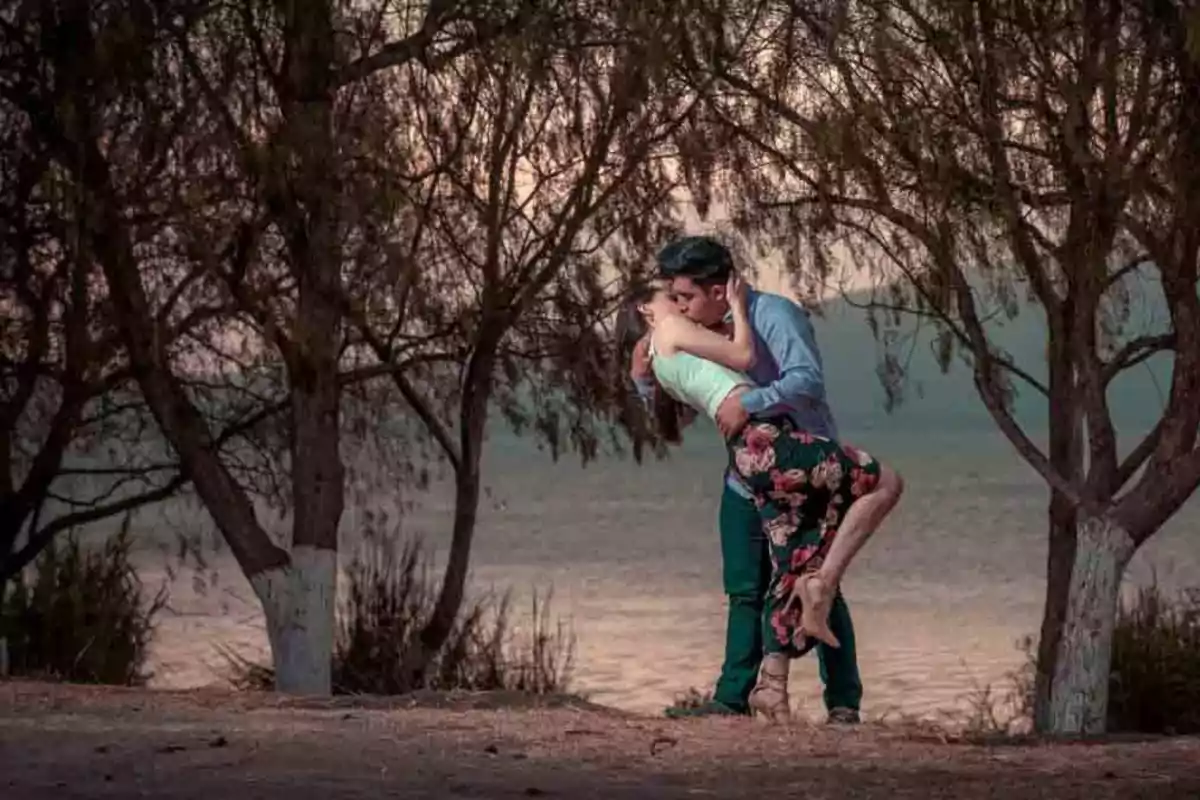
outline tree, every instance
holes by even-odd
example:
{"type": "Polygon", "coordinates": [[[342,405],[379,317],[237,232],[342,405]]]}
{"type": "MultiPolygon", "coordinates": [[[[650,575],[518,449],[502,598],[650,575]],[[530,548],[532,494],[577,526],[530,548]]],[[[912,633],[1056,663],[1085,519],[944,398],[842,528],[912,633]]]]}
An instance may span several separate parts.
{"type": "Polygon", "coordinates": [[[620,273],[663,218],[654,208],[670,192],[652,161],[684,114],[648,101],[653,67],[645,49],[582,37],[615,34],[643,18],[583,4],[434,3],[421,6],[328,3],[180,3],[48,3],[20,10],[37,39],[23,73],[43,80],[37,91],[15,93],[17,103],[81,198],[80,233],[103,275],[130,370],[161,433],[263,604],[280,690],[309,693],[328,692],[338,533],[346,488],[346,387],[358,385],[354,414],[384,397],[366,382],[385,375],[442,448],[460,487],[451,564],[435,616],[410,667],[416,675],[461,602],[480,484],[480,458],[489,400],[514,397],[524,376],[541,433],[554,443],[567,427],[587,453],[595,445],[588,413],[560,421],[572,398],[616,396],[593,379],[600,356],[572,366],[563,340],[599,347],[596,325],[613,293],[601,291],[600,266],[607,259],[620,273]],[[260,420],[282,410],[286,423],[269,442],[244,440],[257,464],[245,467],[245,452],[223,449],[217,420],[230,411],[237,420],[260,420]],[[291,547],[277,545],[253,507],[257,490],[291,513],[291,547]],[[438,398],[458,399],[457,443],[435,411],[438,398]],[[422,102],[469,109],[444,129],[422,102]],[[565,29],[581,52],[565,56],[544,43],[561,41],[565,29]],[[186,322],[192,334],[181,348],[169,334],[186,322]],[[462,234],[478,233],[485,250],[462,234]]]}
{"type": "Polygon", "coordinates": [[[196,147],[181,135],[195,97],[179,94],[157,98],[152,59],[161,52],[145,17],[131,17],[129,8],[105,15],[77,3],[72,14],[50,3],[12,5],[0,23],[0,102],[4,123],[0,136],[0,304],[5,310],[1,368],[3,410],[0,414],[0,582],[16,575],[59,533],[127,512],[169,497],[187,486],[190,478],[177,458],[155,435],[153,416],[140,396],[88,226],[96,207],[80,182],[81,151],[65,134],[77,104],[93,103],[105,118],[101,140],[110,171],[107,180],[121,189],[119,198],[104,198],[109,205],[118,204],[140,257],[149,265],[141,275],[157,300],[154,337],[171,356],[190,367],[177,376],[213,430],[213,451],[223,456],[243,483],[270,492],[262,464],[267,423],[282,410],[277,399],[261,395],[243,381],[212,381],[221,360],[213,357],[232,306],[197,282],[200,273],[159,245],[193,209],[179,203],[180,172],[169,168],[180,147],[196,147]],[[126,44],[140,57],[116,60],[111,53],[126,44]],[[94,38],[73,38],[90,24],[94,38]],[[149,115],[138,103],[158,101],[149,115]]]}
{"type": "Polygon", "coordinates": [[[0,30],[4,66],[0,76],[0,333],[0,590],[62,532],[164,499],[180,489],[185,481],[169,458],[134,446],[149,422],[136,394],[120,340],[106,309],[106,296],[95,263],[79,234],[79,197],[34,128],[9,98],[33,90],[28,83],[29,29],[7,19],[0,30]]]}
{"type": "MultiPolygon", "coordinates": [[[[553,53],[537,51],[538,35],[555,47],[586,18],[585,9],[568,2],[514,4],[432,3],[415,19],[412,8],[396,17],[390,4],[252,4],[236,11],[219,10],[174,38],[185,73],[198,88],[216,146],[211,177],[226,188],[216,220],[187,233],[190,253],[233,301],[257,348],[281,365],[291,414],[287,466],[293,522],[291,555],[270,544],[247,506],[238,511],[226,489],[214,486],[209,507],[228,541],[247,550],[238,558],[264,604],[280,688],[326,692],[335,595],[337,535],[346,490],[342,445],[344,369],[357,376],[391,375],[398,394],[441,449],[456,476],[456,517],[450,566],[436,612],[405,670],[417,680],[459,613],[479,496],[481,447],[495,373],[505,364],[501,348],[525,312],[546,302],[538,293],[588,252],[573,244],[589,217],[608,212],[632,192],[638,164],[621,161],[616,188],[605,184],[618,133],[630,135],[644,154],[656,142],[635,127],[631,104],[583,82],[606,79],[597,56],[530,79],[521,73],[553,53]],[[514,195],[518,171],[531,169],[529,151],[541,146],[561,158],[531,203],[514,195]],[[449,151],[427,106],[470,109],[457,117],[456,142],[449,151]],[[461,410],[459,442],[452,442],[430,398],[457,399],[461,410]],[[554,96],[531,142],[523,141],[522,116],[541,92],[554,96]],[[458,236],[476,213],[490,251],[481,264],[458,236]],[[501,79],[530,82],[523,110],[496,91],[501,79]],[[479,296],[455,296],[477,266],[486,278],[479,296]],[[505,156],[485,162],[470,140],[483,135],[505,156]],[[561,219],[537,204],[553,190],[563,202],[561,219]],[[482,214],[472,195],[487,181],[494,196],[482,214]],[[585,104],[573,108],[578,137],[561,119],[570,101],[585,104]],[[595,115],[585,102],[602,96],[614,105],[595,115]],[[409,32],[402,40],[381,44],[393,27],[409,32]],[[535,247],[514,257],[500,248],[533,243],[535,247]],[[508,170],[505,177],[476,171],[484,165],[508,170]],[[582,169],[582,186],[561,190],[582,169]],[[492,69],[492,59],[507,63],[507,75],[492,69]],[[536,231],[538,218],[553,222],[549,231],[536,231]],[[516,233],[523,214],[535,220],[516,233]],[[494,112],[504,127],[487,127],[494,112]],[[554,79],[576,81],[564,90],[554,79]],[[423,375],[425,392],[411,379],[423,375]]],[[[638,98],[641,79],[620,72],[621,89],[638,98]]],[[[598,235],[593,252],[614,235],[610,229],[598,235]]],[[[126,319],[141,320],[146,313],[132,306],[126,319]]],[[[193,457],[173,438],[186,463],[193,457]]]]}
{"type": "MultiPolygon", "coordinates": [[[[257,310],[219,282],[223,269],[245,269],[256,253],[259,208],[253,205],[237,236],[210,249],[195,244],[202,223],[246,198],[234,186],[215,184],[223,164],[218,146],[192,114],[203,97],[203,85],[188,72],[189,40],[222,8],[200,4],[43,3],[17,8],[11,30],[33,30],[23,77],[13,99],[69,178],[79,198],[79,236],[102,269],[116,324],[138,386],[156,422],[264,603],[281,689],[328,692],[328,654],[332,623],[333,559],[330,548],[341,509],[340,462],[337,445],[338,319],[317,292],[339,266],[330,253],[336,232],[309,162],[282,210],[278,236],[292,245],[298,264],[296,327],[286,327],[272,337],[289,355],[291,432],[295,497],[301,498],[295,524],[298,547],[291,556],[273,542],[256,518],[250,495],[220,451],[221,435],[204,411],[203,361],[192,364],[170,334],[180,326],[201,326],[210,345],[234,338],[248,340],[246,319],[257,310]],[[315,217],[309,238],[307,208],[297,214],[301,202],[309,203],[315,217]],[[241,321],[228,311],[242,311],[241,321]]],[[[295,37],[285,109],[293,118],[281,135],[283,156],[328,142],[320,128],[330,109],[300,100],[331,89],[331,54],[328,6],[246,6],[248,13],[279,13],[295,37]]],[[[277,203],[288,182],[258,187],[277,203]]],[[[215,346],[216,361],[227,361],[215,346]]]]}
{"type": "Polygon", "coordinates": [[[547,444],[555,457],[568,448],[578,450],[585,462],[596,453],[606,431],[615,445],[613,421],[632,419],[628,395],[603,330],[628,279],[677,226],[673,194],[680,180],[669,167],[694,105],[694,94],[667,75],[664,50],[671,11],[664,5],[561,1],[527,20],[519,33],[481,48],[434,73],[412,64],[395,74],[392,96],[401,98],[393,149],[404,168],[392,173],[396,193],[405,198],[388,230],[380,233],[387,262],[363,272],[359,292],[349,298],[361,348],[387,366],[397,395],[422,422],[454,477],[454,505],[451,546],[436,609],[403,668],[415,686],[446,639],[461,607],[483,481],[481,461],[490,412],[497,408],[518,432],[529,431],[547,444]],[[424,362],[408,366],[413,351],[453,353],[460,363],[448,371],[424,362]]]}
{"type": "Polygon", "coordinates": [[[689,72],[717,82],[706,109],[722,153],[716,174],[732,181],[726,198],[743,230],[783,248],[793,264],[813,263],[817,279],[836,253],[888,281],[887,291],[873,303],[885,323],[911,313],[937,324],[940,363],[962,357],[994,422],[1050,488],[1047,603],[1039,643],[1036,722],[1039,729],[1061,733],[1096,732],[1105,727],[1113,623],[1121,577],[1131,557],[1200,485],[1200,308],[1196,293],[1200,230],[1196,111],[1200,81],[1187,47],[1184,3],[860,0],[820,12],[803,3],[769,2],[699,3],[701,22],[684,59],[689,72]],[[1137,442],[1122,442],[1109,405],[1113,380],[1150,359],[1170,360],[1170,391],[1156,425],[1137,442]],[[1030,303],[1044,316],[1047,333],[1045,364],[1018,364],[998,346],[991,319],[1010,319],[1030,303]],[[1044,450],[1012,411],[1017,387],[1042,397],[1050,436],[1044,450]],[[1154,294],[1168,314],[1164,329],[1141,329],[1130,316],[1130,296],[1154,294]]]}

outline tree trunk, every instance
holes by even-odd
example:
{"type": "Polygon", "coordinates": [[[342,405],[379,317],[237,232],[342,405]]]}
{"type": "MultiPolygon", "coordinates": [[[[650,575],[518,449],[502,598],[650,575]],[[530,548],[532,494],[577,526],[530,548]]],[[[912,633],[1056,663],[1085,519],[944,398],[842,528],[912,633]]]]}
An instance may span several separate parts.
{"type": "Polygon", "coordinates": [[[331,690],[331,662],[335,625],[337,554],[335,550],[297,544],[293,549],[290,564],[270,569],[250,577],[251,584],[262,603],[275,671],[276,690],[284,693],[307,695],[328,695],[331,690]]]}
{"type": "MultiPolygon", "coordinates": [[[[62,151],[58,156],[83,188],[84,234],[106,278],[112,310],[128,352],[133,375],[162,433],[180,457],[184,470],[263,604],[280,690],[328,694],[336,585],[336,545],[343,500],[343,476],[338,443],[340,317],[336,311],[337,295],[331,292],[341,269],[335,198],[329,197],[332,171],[330,125],[332,98],[333,31],[329,4],[315,2],[278,4],[287,21],[289,64],[288,144],[306,169],[302,175],[267,182],[271,199],[298,213],[279,223],[288,235],[300,292],[295,330],[296,352],[288,359],[293,418],[292,466],[295,518],[291,556],[276,545],[258,522],[251,500],[221,460],[210,425],[175,374],[169,349],[160,338],[156,314],[143,283],[133,237],[109,164],[100,145],[100,131],[86,102],[72,107],[72,115],[40,118],[62,151]]],[[[88,19],[76,20],[81,46],[90,45],[88,19]]]]}
{"type": "Polygon", "coordinates": [[[267,183],[280,191],[276,220],[286,235],[291,272],[297,279],[297,300],[293,331],[284,349],[291,403],[292,563],[287,571],[262,580],[268,627],[275,655],[277,691],[325,695],[331,692],[331,663],[335,625],[338,531],[344,507],[344,470],[340,450],[340,406],[339,361],[342,347],[340,213],[340,171],[336,164],[332,112],[335,94],[331,73],[336,58],[332,3],[312,1],[279,6],[288,44],[281,94],[286,122],[277,143],[285,157],[274,165],[278,172],[267,183]]]}
{"type": "Polygon", "coordinates": [[[2,593],[5,583],[16,571],[10,568],[10,560],[17,550],[21,532],[25,522],[25,518],[17,518],[16,514],[9,512],[5,507],[6,503],[4,497],[0,495],[0,598],[2,593]]]}
{"type": "Polygon", "coordinates": [[[460,416],[460,463],[455,475],[455,507],[451,545],[441,587],[435,609],[414,645],[408,649],[401,671],[414,689],[420,686],[430,662],[445,643],[459,614],[464,597],[474,531],[476,526],[481,489],[481,469],[482,447],[486,430],[488,404],[491,394],[495,344],[488,340],[478,346],[466,372],[460,416]]]}
{"type": "Polygon", "coordinates": [[[1113,637],[1122,575],[1136,548],[1135,540],[1113,518],[1093,517],[1082,520],[1078,527],[1077,547],[1068,595],[1068,605],[1055,667],[1050,704],[1049,733],[1070,735],[1103,733],[1106,726],[1113,637]]]}
{"type": "MultiPolygon", "coordinates": [[[[1077,529],[1078,518],[1075,503],[1062,492],[1051,488],[1045,602],[1039,637],[1032,713],[1034,730],[1047,733],[1051,726],[1051,707],[1052,691],[1062,633],[1067,613],[1072,572],[1076,557],[1077,529]]],[[[1076,372],[1068,337],[1063,332],[1073,319],[1073,306],[1069,304],[1054,313],[1047,311],[1051,332],[1047,353],[1050,395],[1048,404],[1049,422],[1048,454],[1052,467],[1074,483],[1083,479],[1083,422],[1076,393],[1076,372]]]]}
{"type": "Polygon", "coordinates": [[[1052,495],[1049,517],[1050,524],[1045,603],[1037,647],[1037,660],[1032,713],[1034,729],[1039,732],[1050,731],[1052,687],[1063,627],[1066,619],[1072,570],[1076,554],[1076,517],[1069,501],[1056,491],[1052,495]]]}
{"type": "MultiPolygon", "coordinates": [[[[275,637],[281,642],[275,654],[289,646],[297,627],[292,623],[304,608],[294,609],[292,580],[292,562],[287,553],[275,545],[259,523],[249,498],[219,458],[209,426],[172,371],[169,358],[154,332],[154,319],[126,226],[112,198],[109,170],[93,140],[79,139],[89,152],[80,172],[81,183],[89,190],[88,234],[106,278],[115,317],[126,343],[135,379],[161,432],[175,450],[196,491],[264,605],[268,624],[277,619],[275,637]]],[[[313,575],[319,568],[300,566],[299,575],[313,575]]],[[[319,564],[321,559],[313,556],[306,559],[319,564]]]]}
{"type": "Polygon", "coordinates": [[[344,505],[344,470],[340,453],[340,389],[338,381],[339,316],[318,291],[307,287],[302,279],[298,319],[300,349],[299,364],[293,366],[290,390],[292,402],[292,486],[294,510],[291,565],[286,569],[264,574],[258,591],[263,600],[275,655],[277,691],[291,693],[328,695],[331,691],[331,660],[335,621],[338,532],[344,505]]]}

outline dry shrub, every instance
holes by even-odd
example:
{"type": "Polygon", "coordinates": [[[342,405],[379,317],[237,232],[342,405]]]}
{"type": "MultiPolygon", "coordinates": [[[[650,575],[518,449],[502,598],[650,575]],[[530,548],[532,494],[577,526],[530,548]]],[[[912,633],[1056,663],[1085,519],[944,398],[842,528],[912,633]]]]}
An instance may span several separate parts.
{"type": "Polygon", "coordinates": [[[1187,591],[1170,599],[1154,584],[1137,592],[1132,602],[1122,603],[1115,631],[1108,725],[1109,731],[1187,735],[1200,733],[1200,589],[1187,591]]]}
{"type": "MultiPolygon", "coordinates": [[[[418,543],[408,543],[398,551],[381,543],[371,546],[347,568],[347,592],[339,610],[339,626],[333,657],[333,686],[336,694],[398,695],[421,689],[481,691],[502,690],[542,695],[565,693],[569,688],[575,645],[574,635],[562,621],[551,618],[551,594],[533,593],[527,630],[514,627],[510,595],[486,595],[464,604],[450,636],[418,683],[400,669],[410,648],[434,610],[436,593],[418,543]]],[[[234,687],[269,691],[274,685],[272,669],[227,652],[234,687]]]]}
{"type": "Polygon", "coordinates": [[[148,596],[131,563],[131,544],[127,523],[100,547],[85,547],[73,536],[47,548],[27,573],[9,582],[0,601],[0,635],[7,643],[8,672],[11,676],[89,684],[144,685],[150,676],[145,668],[155,617],[165,604],[165,589],[148,596]]]}
{"type": "MultiPolygon", "coordinates": [[[[1107,729],[1111,733],[1132,733],[1184,735],[1200,734],[1200,589],[1187,590],[1173,598],[1166,596],[1155,582],[1121,602],[1115,622],[1107,729]]],[[[1032,638],[1026,638],[1019,644],[1025,656],[1022,665],[997,686],[978,688],[967,697],[969,709],[965,717],[959,715],[956,721],[968,735],[1009,735],[1030,730],[1033,711],[1034,685],[1037,646],[1032,638]]]]}

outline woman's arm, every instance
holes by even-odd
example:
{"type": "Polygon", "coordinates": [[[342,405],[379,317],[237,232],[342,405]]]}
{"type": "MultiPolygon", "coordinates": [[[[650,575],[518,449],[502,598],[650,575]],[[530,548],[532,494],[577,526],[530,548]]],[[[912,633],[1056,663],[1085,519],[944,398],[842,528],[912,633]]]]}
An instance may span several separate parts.
{"type": "Polygon", "coordinates": [[[745,287],[737,277],[731,277],[729,285],[729,298],[733,321],[734,334],[731,341],[723,335],[707,329],[681,316],[668,318],[662,321],[659,332],[660,344],[666,351],[679,350],[739,371],[746,371],[754,365],[755,359],[754,339],[746,308],[745,287]]]}

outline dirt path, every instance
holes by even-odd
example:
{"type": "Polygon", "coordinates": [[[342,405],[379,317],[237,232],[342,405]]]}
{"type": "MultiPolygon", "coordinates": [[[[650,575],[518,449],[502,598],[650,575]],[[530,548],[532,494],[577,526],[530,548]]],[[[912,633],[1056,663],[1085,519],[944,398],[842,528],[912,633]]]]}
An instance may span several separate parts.
{"type": "Polygon", "coordinates": [[[801,797],[805,800],[860,798],[1055,798],[1200,798],[1200,740],[1182,740],[1094,745],[985,746],[948,743],[900,729],[866,726],[853,730],[800,727],[781,730],[742,720],[675,722],[631,716],[568,702],[511,708],[516,698],[415,698],[400,705],[378,701],[306,703],[248,694],[139,692],[0,683],[0,796],[6,800],[115,797],[322,800],[346,798],[566,798],[801,797]]]}

